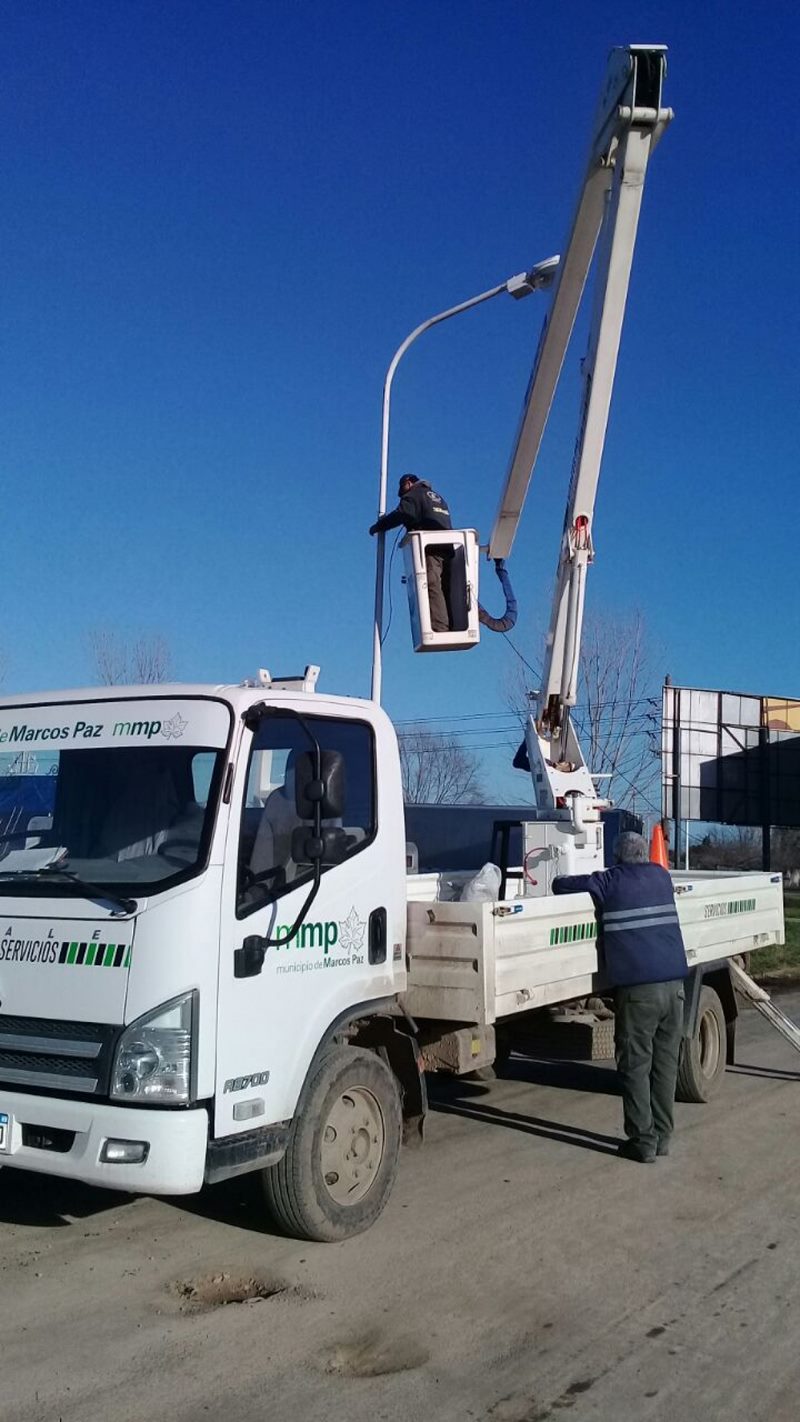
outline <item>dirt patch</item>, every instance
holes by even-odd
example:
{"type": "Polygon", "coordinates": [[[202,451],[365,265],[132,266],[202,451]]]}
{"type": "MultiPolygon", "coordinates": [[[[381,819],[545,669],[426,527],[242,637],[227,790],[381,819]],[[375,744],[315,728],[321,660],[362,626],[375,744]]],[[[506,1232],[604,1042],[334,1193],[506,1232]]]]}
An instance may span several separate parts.
{"type": "Polygon", "coordinates": [[[337,1344],[325,1360],[325,1371],[344,1377],[376,1377],[411,1370],[421,1366],[429,1360],[429,1351],[408,1337],[384,1337],[376,1333],[371,1333],[353,1341],[337,1344]]]}
{"type": "Polygon", "coordinates": [[[510,1394],[498,1400],[491,1408],[486,1415],[487,1422],[522,1422],[546,1422],[552,1415],[550,1408],[541,1406],[532,1398],[526,1398],[519,1395],[510,1394]]]}
{"type": "Polygon", "coordinates": [[[553,1402],[553,1408],[564,1409],[571,1408],[581,1394],[588,1392],[597,1380],[596,1378],[588,1378],[575,1381],[570,1384],[558,1398],[553,1402]]]}
{"type": "Polygon", "coordinates": [[[285,1282],[254,1276],[243,1276],[220,1273],[178,1283],[173,1286],[183,1312],[197,1312],[206,1311],[232,1304],[252,1304],[292,1292],[285,1282]]]}

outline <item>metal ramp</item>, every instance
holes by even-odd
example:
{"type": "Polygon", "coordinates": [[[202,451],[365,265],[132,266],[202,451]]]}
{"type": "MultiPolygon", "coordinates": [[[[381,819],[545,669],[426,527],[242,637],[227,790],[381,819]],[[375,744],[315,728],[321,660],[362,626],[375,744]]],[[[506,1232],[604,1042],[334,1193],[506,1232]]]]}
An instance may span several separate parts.
{"type": "Polygon", "coordinates": [[[800,1052],[800,1028],[775,1005],[768,992],[759,986],[734,960],[730,960],[729,966],[733,983],[736,990],[751,1003],[760,1013],[796,1050],[800,1052]]]}

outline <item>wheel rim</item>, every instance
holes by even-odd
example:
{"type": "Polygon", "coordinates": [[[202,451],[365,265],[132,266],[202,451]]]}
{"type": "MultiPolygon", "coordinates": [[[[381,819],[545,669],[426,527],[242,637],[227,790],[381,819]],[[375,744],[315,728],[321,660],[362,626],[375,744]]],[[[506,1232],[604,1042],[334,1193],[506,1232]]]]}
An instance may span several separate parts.
{"type": "Polygon", "coordinates": [[[721,1040],[719,1024],[715,1014],[710,1011],[705,1011],[701,1018],[699,1032],[700,1066],[703,1075],[707,1078],[713,1078],[718,1068],[721,1055],[721,1040]]]}
{"type": "Polygon", "coordinates": [[[384,1153],[385,1135],[383,1116],[377,1099],[366,1087],[349,1088],[335,1100],[323,1127],[321,1141],[321,1170],[326,1189],[336,1204],[344,1206],[353,1205],[361,1201],[373,1185],[384,1153]]]}

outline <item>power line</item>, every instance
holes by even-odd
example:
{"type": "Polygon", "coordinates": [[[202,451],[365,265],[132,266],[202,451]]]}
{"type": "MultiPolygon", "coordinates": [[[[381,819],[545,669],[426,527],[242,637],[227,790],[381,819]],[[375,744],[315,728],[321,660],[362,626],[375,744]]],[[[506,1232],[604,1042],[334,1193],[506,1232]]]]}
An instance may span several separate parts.
{"type": "Polygon", "coordinates": [[[541,680],[542,675],[542,671],[533,667],[519,650],[508,633],[504,633],[503,635],[506,642],[513,652],[537,680],[541,680]]]}
{"type": "Polygon", "coordinates": [[[644,794],[638,786],[620,771],[617,769],[613,774],[620,779],[647,805],[661,818],[661,807],[656,805],[648,796],[644,794]]]}
{"type": "MultiPolygon", "coordinates": [[[[475,745],[459,745],[458,750],[464,752],[483,752],[496,749],[503,749],[510,750],[514,748],[514,741],[498,741],[488,744],[484,743],[475,745]]],[[[404,753],[409,756],[442,755],[442,748],[438,746],[411,746],[403,745],[404,753]]]]}
{"type": "Polygon", "coordinates": [[[449,742],[463,737],[490,736],[505,734],[520,735],[520,726],[515,723],[510,725],[499,725],[483,728],[472,727],[463,729],[441,730],[428,733],[423,729],[404,731],[398,731],[398,739],[405,741],[435,739],[440,745],[445,741],[449,742]]]}
{"type": "Polygon", "coordinates": [[[412,725],[431,725],[440,722],[456,723],[465,721],[507,717],[517,713],[508,710],[503,711],[497,711],[456,715],[451,715],[440,717],[431,717],[411,718],[394,721],[395,726],[412,725]]]}
{"type": "MultiPolygon", "coordinates": [[[[416,725],[425,726],[445,723],[452,725],[463,722],[485,719],[500,719],[510,715],[527,716],[527,711],[499,711],[433,717],[425,717],[400,719],[394,722],[396,727],[416,725]]],[[[629,698],[613,698],[606,701],[594,703],[590,708],[583,701],[572,708],[573,719],[584,718],[596,712],[616,708],[622,711],[641,706],[648,706],[653,710],[657,709],[657,698],[646,696],[629,698]]],[[[638,719],[642,721],[650,719],[650,712],[641,712],[638,719]]]]}

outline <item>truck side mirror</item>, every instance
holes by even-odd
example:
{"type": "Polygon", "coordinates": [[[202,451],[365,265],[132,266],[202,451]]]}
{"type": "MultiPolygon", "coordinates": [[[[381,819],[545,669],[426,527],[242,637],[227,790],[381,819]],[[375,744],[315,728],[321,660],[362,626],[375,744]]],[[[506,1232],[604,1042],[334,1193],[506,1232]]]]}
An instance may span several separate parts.
{"type": "Polygon", "coordinates": [[[301,825],[293,830],[291,841],[291,855],[296,864],[307,863],[313,864],[317,861],[324,865],[340,864],[355,841],[343,828],[322,828],[319,836],[315,836],[312,829],[306,825],[301,825]]]}
{"type": "Polygon", "coordinates": [[[341,752],[323,749],[320,754],[321,774],[318,779],[315,774],[315,757],[310,751],[298,754],[295,764],[295,805],[298,816],[305,820],[313,819],[316,805],[320,803],[322,819],[336,819],[343,816],[345,804],[345,763],[341,752]]]}

